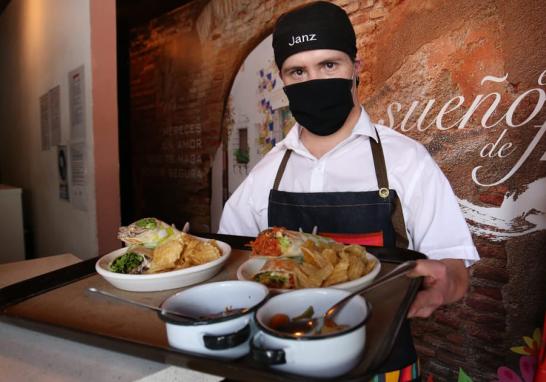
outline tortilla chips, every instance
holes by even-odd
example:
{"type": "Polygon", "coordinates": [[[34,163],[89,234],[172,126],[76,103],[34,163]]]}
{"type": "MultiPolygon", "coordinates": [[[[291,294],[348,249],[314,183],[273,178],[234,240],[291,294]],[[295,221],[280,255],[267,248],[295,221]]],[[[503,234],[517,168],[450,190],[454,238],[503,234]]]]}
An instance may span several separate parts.
{"type": "MultiPolygon", "coordinates": [[[[295,258],[289,258],[275,259],[275,264],[279,267],[279,263],[290,262],[291,273],[295,275],[296,284],[294,288],[308,288],[325,287],[357,279],[371,272],[375,265],[375,261],[367,258],[365,247],[354,245],[345,245],[335,242],[317,244],[309,240],[303,244],[301,248],[302,256],[295,258]]],[[[262,269],[271,272],[272,260],[268,260],[262,269]]],[[[284,266],[285,272],[288,267],[284,266]]]]}
{"type": "Polygon", "coordinates": [[[144,273],[153,273],[162,272],[185,268],[206,263],[215,260],[221,256],[221,252],[214,240],[208,241],[203,241],[191,235],[181,232],[170,237],[166,242],[162,243],[155,248],[152,253],[149,269],[144,273]]]}

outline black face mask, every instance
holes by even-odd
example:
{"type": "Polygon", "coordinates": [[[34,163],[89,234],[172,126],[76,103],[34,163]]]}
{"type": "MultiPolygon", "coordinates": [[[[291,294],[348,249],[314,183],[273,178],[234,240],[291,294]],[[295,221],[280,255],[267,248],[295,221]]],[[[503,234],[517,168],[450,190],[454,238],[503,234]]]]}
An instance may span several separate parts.
{"type": "Polygon", "coordinates": [[[284,90],[288,98],[290,111],[298,123],[307,129],[312,133],[321,136],[326,136],[334,133],[339,130],[347,118],[354,105],[351,91],[352,85],[352,79],[335,78],[330,79],[323,79],[311,80],[286,86],[285,85],[284,90]]]}

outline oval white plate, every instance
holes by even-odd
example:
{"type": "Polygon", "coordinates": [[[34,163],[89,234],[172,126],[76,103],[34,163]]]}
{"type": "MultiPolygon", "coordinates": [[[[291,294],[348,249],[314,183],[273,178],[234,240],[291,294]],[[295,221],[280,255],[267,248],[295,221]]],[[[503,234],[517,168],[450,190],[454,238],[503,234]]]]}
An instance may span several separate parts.
{"type": "MultiPolygon", "coordinates": [[[[329,286],[328,287],[350,291],[354,291],[372,282],[375,277],[379,274],[381,267],[380,261],[374,256],[368,252],[366,252],[368,259],[375,261],[375,265],[371,272],[357,279],[350,281],[329,286]]],[[[237,271],[237,278],[240,280],[253,281],[253,276],[260,270],[267,260],[263,258],[250,258],[240,265],[237,271]]],[[[282,289],[270,288],[271,291],[282,292],[292,291],[298,289],[282,289]]]]}
{"type": "MultiPolygon", "coordinates": [[[[114,251],[100,258],[96,263],[95,268],[98,273],[115,287],[125,290],[143,292],[158,291],[183,287],[195,284],[209,279],[218,273],[231,254],[231,248],[229,244],[216,240],[217,245],[221,249],[222,255],[216,260],[203,264],[173,271],[150,274],[125,274],[113,272],[108,269],[109,265],[113,259],[124,254],[128,248],[122,248],[114,251]]],[[[209,239],[198,238],[202,240],[207,240],[209,239]]]]}

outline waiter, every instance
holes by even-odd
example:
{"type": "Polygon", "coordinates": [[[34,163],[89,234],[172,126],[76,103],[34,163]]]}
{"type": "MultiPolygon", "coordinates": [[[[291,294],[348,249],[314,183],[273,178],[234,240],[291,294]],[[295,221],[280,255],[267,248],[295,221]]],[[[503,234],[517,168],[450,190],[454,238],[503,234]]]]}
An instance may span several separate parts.
{"type": "MultiPolygon", "coordinates": [[[[386,127],[373,124],[358,100],[357,94],[359,62],[356,56],[356,36],[349,18],[342,8],[320,0],[295,9],[281,16],[277,21],[273,35],[273,46],[276,64],[279,70],[292,114],[297,122],[284,139],[275,146],[255,167],[226,203],[220,223],[220,233],[253,237],[270,226],[281,226],[310,232],[315,225],[321,234],[332,234],[354,243],[367,244],[371,238],[374,243],[389,247],[405,247],[425,253],[430,260],[419,260],[411,276],[424,276],[424,289],[419,291],[407,317],[429,317],[437,307],[460,300],[468,288],[468,267],[479,258],[451,187],[442,172],[422,145],[386,127]]],[[[376,379],[411,381],[419,377],[416,354],[407,323],[402,329],[392,352],[376,379]]]]}

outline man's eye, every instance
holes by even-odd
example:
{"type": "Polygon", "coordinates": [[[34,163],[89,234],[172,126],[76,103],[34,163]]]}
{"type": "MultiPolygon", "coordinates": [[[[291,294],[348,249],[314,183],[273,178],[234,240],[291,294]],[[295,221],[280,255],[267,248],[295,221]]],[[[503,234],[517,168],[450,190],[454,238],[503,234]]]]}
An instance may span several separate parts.
{"type": "Polygon", "coordinates": [[[333,62],[327,62],[324,64],[325,68],[330,70],[335,68],[336,64],[333,62]]]}
{"type": "Polygon", "coordinates": [[[304,72],[303,69],[299,68],[294,70],[293,69],[292,74],[298,76],[302,76],[304,72]]]}

